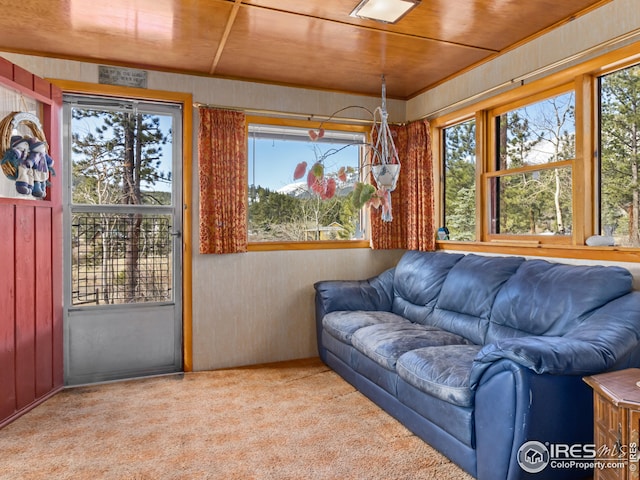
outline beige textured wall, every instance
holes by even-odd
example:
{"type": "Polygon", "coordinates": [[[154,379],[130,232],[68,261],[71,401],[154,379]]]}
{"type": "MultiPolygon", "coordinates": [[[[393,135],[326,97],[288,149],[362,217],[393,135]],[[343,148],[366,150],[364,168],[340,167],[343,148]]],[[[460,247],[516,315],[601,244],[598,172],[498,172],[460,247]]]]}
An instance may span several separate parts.
{"type": "Polygon", "coordinates": [[[197,368],[213,368],[307,357],[317,355],[314,313],[314,282],[329,279],[365,279],[395,264],[402,252],[382,252],[365,249],[349,250],[326,250],[259,252],[223,256],[197,255],[194,262],[194,279],[206,279],[203,283],[194,283],[194,304],[199,312],[196,316],[198,320],[194,326],[194,350],[197,354],[197,368]]]}
{"type": "MultiPolygon", "coordinates": [[[[313,283],[318,280],[339,278],[352,279],[368,278],[394,264],[402,252],[375,252],[369,249],[257,252],[245,254],[217,256],[193,254],[193,363],[195,371],[316,356],[313,295],[313,283]]],[[[149,71],[148,89],[192,93],[194,102],[239,108],[259,109],[308,114],[329,115],[339,108],[352,104],[365,105],[372,109],[379,105],[378,98],[192,76],[149,71]]],[[[1,56],[42,77],[97,83],[99,66],[80,62],[4,53],[0,52],[1,56]]],[[[193,196],[191,200],[194,214],[193,252],[198,252],[198,193],[197,158],[194,152],[193,196]]],[[[391,121],[403,121],[405,103],[396,100],[387,100],[391,121]]],[[[198,115],[194,109],[194,132],[193,151],[197,152],[196,136],[198,115]]],[[[359,110],[346,111],[347,116],[358,117],[359,110]]]]}

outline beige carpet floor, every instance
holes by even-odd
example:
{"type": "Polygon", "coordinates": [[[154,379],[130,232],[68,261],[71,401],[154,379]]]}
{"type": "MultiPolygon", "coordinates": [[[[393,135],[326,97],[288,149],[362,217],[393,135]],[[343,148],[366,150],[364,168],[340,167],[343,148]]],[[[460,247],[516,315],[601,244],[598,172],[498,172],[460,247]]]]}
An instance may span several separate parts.
{"type": "Polygon", "coordinates": [[[0,431],[0,478],[13,480],[40,479],[129,479],[133,480],[184,479],[345,479],[470,480],[469,476],[368,400],[316,358],[292,362],[128,381],[64,390],[0,431]]]}

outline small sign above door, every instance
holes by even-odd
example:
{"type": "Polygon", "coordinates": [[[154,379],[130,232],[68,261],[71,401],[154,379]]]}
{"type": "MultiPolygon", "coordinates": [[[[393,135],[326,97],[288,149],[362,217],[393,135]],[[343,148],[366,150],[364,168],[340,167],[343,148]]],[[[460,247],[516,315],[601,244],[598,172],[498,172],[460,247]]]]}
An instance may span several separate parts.
{"type": "Polygon", "coordinates": [[[124,68],[105,66],[99,66],[99,84],[105,84],[141,88],[147,88],[147,71],[143,70],[124,68]]]}

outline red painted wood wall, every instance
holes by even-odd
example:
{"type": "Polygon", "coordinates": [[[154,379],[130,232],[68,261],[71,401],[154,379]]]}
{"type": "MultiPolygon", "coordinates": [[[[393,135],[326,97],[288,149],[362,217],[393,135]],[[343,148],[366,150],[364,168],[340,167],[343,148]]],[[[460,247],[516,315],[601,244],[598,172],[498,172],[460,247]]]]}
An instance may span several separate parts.
{"type": "Polygon", "coordinates": [[[42,106],[42,124],[57,175],[50,179],[52,184],[44,200],[32,200],[16,198],[0,198],[0,428],[46,399],[63,387],[62,264],[62,175],[61,120],[62,92],[50,83],[0,57],[0,86],[39,101],[42,106]]]}

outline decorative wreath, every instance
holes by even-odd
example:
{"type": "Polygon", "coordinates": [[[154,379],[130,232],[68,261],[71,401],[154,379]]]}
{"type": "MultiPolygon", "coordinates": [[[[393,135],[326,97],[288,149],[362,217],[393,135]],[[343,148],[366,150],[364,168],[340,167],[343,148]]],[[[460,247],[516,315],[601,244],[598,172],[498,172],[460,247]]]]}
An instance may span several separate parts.
{"type": "MultiPolygon", "coordinates": [[[[12,112],[0,121],[0,158],[4,157],[5,153],[11,148],[11,142],[12,132],[16,129],[19,124],[23,124],[30,129],[31,133],[38,141],[46,143],[46,138],[41,126],[39,118],[35,115],[28,112],[12,112]]],[[[1,166],[4,174],[11,180],[15,180],[17,176],[17,166],[10,162],[3,162],[1,166]]]]}

